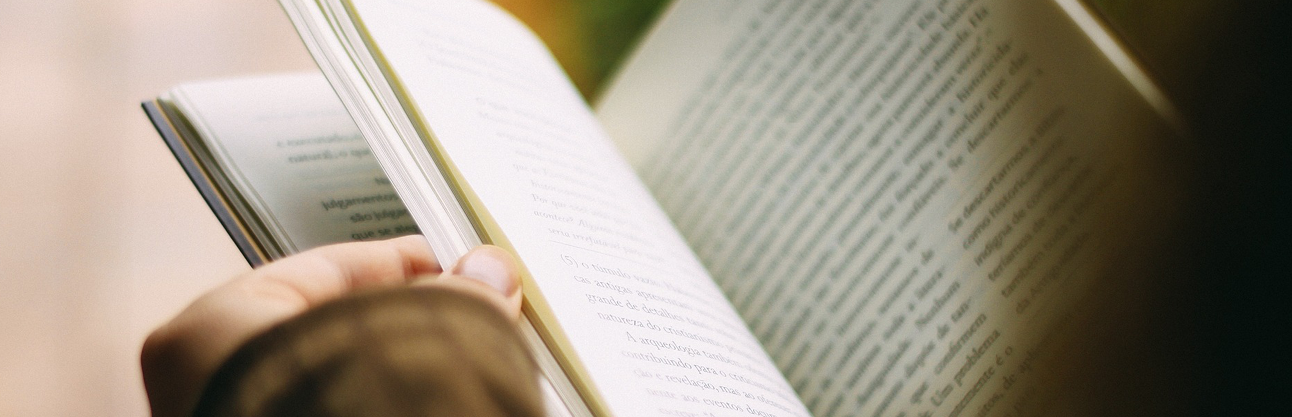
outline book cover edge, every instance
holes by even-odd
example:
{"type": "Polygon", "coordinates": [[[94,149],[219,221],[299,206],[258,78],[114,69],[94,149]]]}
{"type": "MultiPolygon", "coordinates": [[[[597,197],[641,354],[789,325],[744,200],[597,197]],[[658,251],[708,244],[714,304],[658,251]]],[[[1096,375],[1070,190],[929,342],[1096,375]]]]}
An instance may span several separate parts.
{"type": "Polygon", "coordinates": [[[253,267],[257,267],[265,263],[265,258],[256,247],[251,239],[243,230],[242,226],[229,209],[224,199],[191,154],[175,129],[171,126],[171,122],[155,101],[143,101],[141,106],[149,120],[190,180],[248,263],[253,267]]]}

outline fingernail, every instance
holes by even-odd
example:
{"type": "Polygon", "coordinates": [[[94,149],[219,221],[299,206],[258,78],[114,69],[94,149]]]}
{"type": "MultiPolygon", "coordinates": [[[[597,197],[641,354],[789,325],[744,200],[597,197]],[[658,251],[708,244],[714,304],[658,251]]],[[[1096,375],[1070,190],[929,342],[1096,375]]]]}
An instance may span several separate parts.
{"type": "Polygon", "coordinates": [[[484,246],[473,249],[460,259],[451,270],[451,274],[460,276],[481,282],[499,291],[505,296],[511,296],[518,288],[518,281],[515,262],[510,254],[495,246],[484,246]]]}

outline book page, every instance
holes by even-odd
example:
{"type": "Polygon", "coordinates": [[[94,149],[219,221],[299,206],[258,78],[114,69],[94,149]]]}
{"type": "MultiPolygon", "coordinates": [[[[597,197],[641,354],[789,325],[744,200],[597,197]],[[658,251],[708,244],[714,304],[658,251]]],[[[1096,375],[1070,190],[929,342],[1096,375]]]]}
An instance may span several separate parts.
{"type": "Polygon", "coordinates": [[[524,288],[526,300],[542,317],[540,325],[555,339],[554,349],[566,362],[594,411],[606,415],[742,415],[803,416],[806,410],[602,130],[591,112],[537,38],[513,18],[485,1],[418,2],[394,0],[353,0],[346,3],[372,52],[385,64],[390,83],[399,86],[411,110],[434,138],[427,147],[441,153],[461,191],[492,242],[512,248],[528,271],[524,288]]]}
{"type": "Polygon", "coordinates": [[[332,243],[388,238],[415,233],[417,229],[346,112],[328,84],[319,74],[307,74],[238,79],[187,84],[175,88],[167,97],[184,115],[199,135],[227,178],[281,248],[280,256],[332,243]]]}
{"type": "Polygon", "coordinates": [[[1035,412],[1055,398],[1054,377],[1039,365],[1061,355],[1058,341],[1070,337],[1077,306],[1097,309],[1118,255],[1130,256],[1157,198],[1153,175],[1161,157],[1172,153],[1168,125],[1054,3],[1028,0],[945,0],[679,1],[674,4],[609,90],[597,110],[607,129],[626,152],[660,202],[811,411],[818,416],[887,415],[1000,415],[1035,412]]]}

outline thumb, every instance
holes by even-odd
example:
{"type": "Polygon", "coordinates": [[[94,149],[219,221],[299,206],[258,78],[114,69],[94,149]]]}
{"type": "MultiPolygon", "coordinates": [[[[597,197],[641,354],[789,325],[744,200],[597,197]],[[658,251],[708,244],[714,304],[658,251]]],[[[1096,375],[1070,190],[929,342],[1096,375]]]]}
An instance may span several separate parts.
{"type": "Polygon", "coordinates": [[[498,247],[486,245],[474,248],[456,262],[454,266],[436,278],[428,276],[417,280],[412,285],[421,286],[450,288],[484,298],[497,307],[508,317],[514,320],[520,316],[521,297],[518,267],[515,258],[508,252],[498,247]]]}

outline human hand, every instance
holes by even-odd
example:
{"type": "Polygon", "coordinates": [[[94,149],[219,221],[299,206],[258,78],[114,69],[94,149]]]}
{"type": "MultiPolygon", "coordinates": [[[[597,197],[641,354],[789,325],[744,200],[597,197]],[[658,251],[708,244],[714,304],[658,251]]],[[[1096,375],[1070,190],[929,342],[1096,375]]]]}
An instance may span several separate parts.
{"type": "Polygon", "coordinates": [[[144,343],[141,358],[144,381],[154,417],[185,416],[190,414],[207,381],[230,354],[250,338],[272,326],[298,315],[313,307],[360,290],[382,288],[406,284],[445,288],[485,299],[513,319],[519,316],[521,300],[516,265],[508,253],[496,247],[484,246],[472,250],[447,273],[443,273],[422,236],[409,236],[385,241],[340,244],[318,248],[272,262],[236,278],[204,294],[168,323],[155,330],[144,343]]]}

